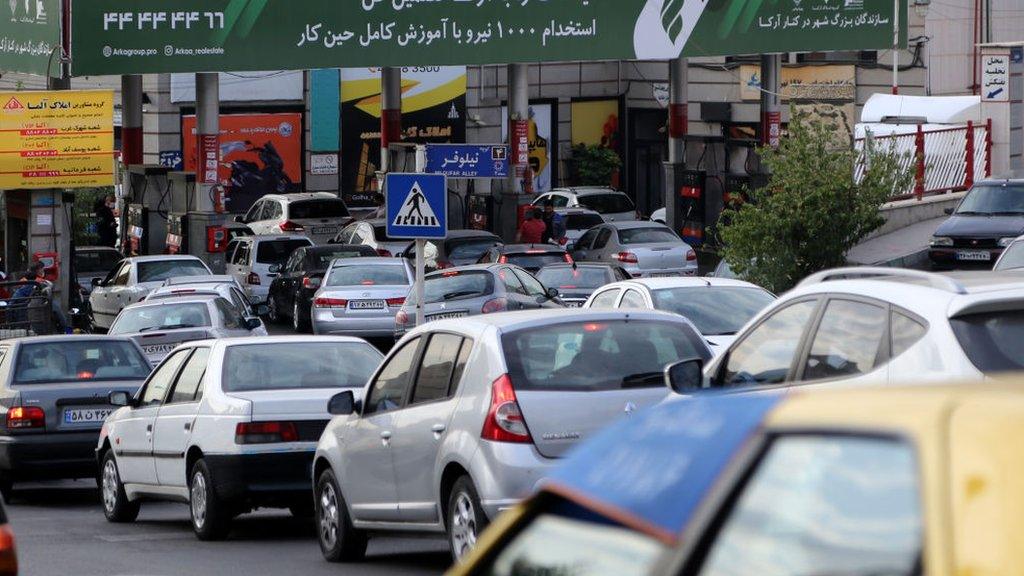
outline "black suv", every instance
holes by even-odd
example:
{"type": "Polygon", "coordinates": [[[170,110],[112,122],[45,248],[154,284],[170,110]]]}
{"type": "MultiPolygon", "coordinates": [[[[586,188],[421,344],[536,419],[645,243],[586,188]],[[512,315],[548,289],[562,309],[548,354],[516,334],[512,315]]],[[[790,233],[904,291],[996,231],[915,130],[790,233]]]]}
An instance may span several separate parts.
{"type": "Polygon", "coordinates": [[[949,209],[950,218],[937,229],[931,241],[929,256],[934,267],[946,269],[957,268],[991,268],[1006,247],[1024,233],[1024,171],[1002,178],[985,180],[975,184],[955,210],[949,209]]]}

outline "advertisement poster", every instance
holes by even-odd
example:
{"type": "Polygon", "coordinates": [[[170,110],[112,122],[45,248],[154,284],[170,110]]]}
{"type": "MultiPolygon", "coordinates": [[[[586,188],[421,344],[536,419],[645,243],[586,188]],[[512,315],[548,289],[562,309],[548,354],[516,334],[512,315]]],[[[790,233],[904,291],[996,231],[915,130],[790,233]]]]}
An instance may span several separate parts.
{"type": "MultiPolygon", "coordinates": [[[[301,113],[227,114],[220,116],[220,157],[218,175],[219,182],[227,188],[227,211],[234,213],[244,212],[263,195],[274,193],[299,192],[303,179],[302,147],[303,130],[301,113]]],[[[196,117],[190,114],[182,118],[183,151],[186,171],[196,171],[196,117]]]]}
{"type": "MultiPolygon", "coordinates": [[[[351,207],[364,207],[375,206],[374,194],[377,190],[375,174],[380,165],[381,79],[380,68],[355,68],[341,70],[341,92],[342,190],[345,201],[351,207]]],[[[402,133],[404,142],[421,144],[434,143],[460,143],[465,141],[466,83],[466,67],[423,67],[402,69],[402,133]]],[[[399,170],[412,171],[413,167],[395,167],[399,170]]]]}
{"type": "Polygon", "coordinates": [[[51,58],[55,47],[60,44],[61,34],[60,22],[61,5],[59,0],[9,0],[7,8],[0,8],[0,70],[7,72],[16,72],[57,77],[61,76],[61,69],[57,62],[60,58],[51,58]]]}
{"type": "MultiPolygon", "coordinates": [[[[554,185],[555,147],[557,140],[553,131],[554,123],[552,103],[531,103],[529,107],[528,142],[528,161],[533,174],[533,188],[536,193],[550,191],[554,185]]],[[[502,138],[507,141],[508,135],[508,107],[502,106],[502,138]]]]}
{"type": "Polygon", "coordinates": [[[572,130],[571,141],[574,146],[581,144],[590,145],[597,145],[619,151],[620,147],[620,139],[619,118],[620,104],[618,100],[606,100],[577,101],[571,103],[571,122],[572,130]]]}
{"type": "Polygon", "coordinates": [[[110,186],[114,184],[114,160],[113,91],[68,91],[54,92],[41,91],[37,92],[0,92],[0,189],[32,189],[110,186]]]}
{"type": "MultiPolygon", "coordinates": [[[[781,67],[780,92],[782,101],[797,100],[854,100],[856,96],[856,68],[852,65],[827,65],[821,66],[781,67]]],[[[740,66],[740,84],[741,98],[746,101],[760,100],[761,76],[761,69],[759,65],[745,65],[740,66]]]]}

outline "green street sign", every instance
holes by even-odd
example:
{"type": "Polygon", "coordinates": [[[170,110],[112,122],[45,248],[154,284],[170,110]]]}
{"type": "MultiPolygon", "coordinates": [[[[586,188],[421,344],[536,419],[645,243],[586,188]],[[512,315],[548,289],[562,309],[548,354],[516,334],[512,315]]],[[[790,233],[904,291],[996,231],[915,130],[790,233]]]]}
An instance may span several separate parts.
{"type": "Polygon", "coordinates": [[[16,72],[40,75],[61,76],[60,55],[54,48],[60,44],[61,32],[61,15],[60,0],[6,0],[7,8],[0,7],[0,72],[16,72]]]}
{"type": "MultiPolygon", "coordinates": [[[[639,59],[809,51],[862,50],[892,47],[893,3],[889,0],[304,0],[176,0],[170,9],[166,0],[77,0],[72,7],[72,73],[79,75],[382,66],[471,65],[522,62],[639,59]]],[[[903,1],[901,23],[906,23],[906,5],[903,1]]]]}

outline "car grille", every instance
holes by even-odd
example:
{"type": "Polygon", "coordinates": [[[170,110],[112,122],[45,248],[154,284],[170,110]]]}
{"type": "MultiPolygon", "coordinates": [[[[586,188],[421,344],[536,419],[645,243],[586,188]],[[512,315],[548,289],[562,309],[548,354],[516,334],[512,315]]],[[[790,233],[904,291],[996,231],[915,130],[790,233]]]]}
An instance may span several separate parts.
{"type": "Polygon", "coordinates": [[[998,247],[998,239],[994,238],[953,238],[954,247],[958,248],[979,249],[995,248],[998,247]]]}
{"type": "Polygon", "coordinates": [[[300,442],[317,442],[326,428],[329,422],[328,420],[317,420],[313,421],[296,421],[295,424],[300,442]]]}

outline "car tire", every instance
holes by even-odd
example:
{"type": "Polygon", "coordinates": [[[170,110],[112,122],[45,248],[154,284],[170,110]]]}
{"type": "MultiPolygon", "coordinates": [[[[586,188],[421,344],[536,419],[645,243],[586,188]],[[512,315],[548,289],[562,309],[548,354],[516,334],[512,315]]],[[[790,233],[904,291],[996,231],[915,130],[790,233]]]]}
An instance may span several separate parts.
{"type": "Polygon", "coordinates": [[[330,562],[344,563],[361,561],[365,556],[368,538],[364,532],[354,528],[345,502],[333,472],[329,469],[321,473],[317,480],[315,491],[315,509],[317,525],[318,541],[324,558],[330,562]]]}
{"type": "Polygon", "coordinates": [[[225,539],[229,533],[233,516],[229,503],[218,497],[214,488],[215,484],[205,461],[200,459],[193,465],[189,478],[189,501],[190,517],[193,529],[198,539],[204,541],[215,541],[225,539]]]}
{"type": "Polygon", "coordinates": [[[293,327],[295,332],[301,334],[309,332],[311,321],[308,319],[303,317],[298,300],[297,298],[293,308],[293,327]]]}
{"type": "Polygon", "coordinates": [[[459,564],[475,546],[478,537],[488,523],[487,517],[483,510],[476,490],[470,477],[464,475],[454,482],[447,504],[446,529],[451,554],[454,562],[459,564]]]}
{"type": "Polygon", "coordinates": [[[112,449],[106,451],[102,460],[100,475],[100,484],[101,498],[105,516],[108,521],[114,523],[129,523],[135,521],[140,511],[141,502],[129,500],[120,477],[116,459],[112,449]]]}

